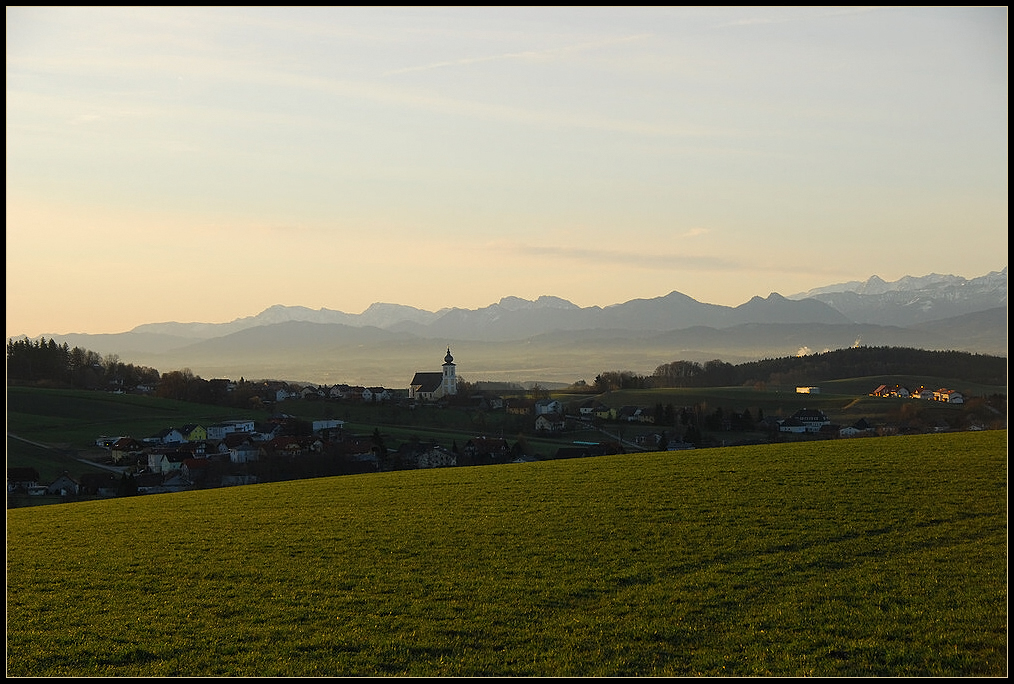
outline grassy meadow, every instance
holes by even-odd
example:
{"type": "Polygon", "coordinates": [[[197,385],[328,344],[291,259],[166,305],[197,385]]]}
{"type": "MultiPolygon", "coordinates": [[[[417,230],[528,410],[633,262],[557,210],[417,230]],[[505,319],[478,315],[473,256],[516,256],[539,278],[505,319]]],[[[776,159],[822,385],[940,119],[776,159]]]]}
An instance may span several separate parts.
{"type": "Polygon", "coordinates": [[[1007,434],[1004,430],[623,455],[498,466],[390,472],[8,510],[7,514],[7,676],[802,676],[1007,676],[1007,434]]]}

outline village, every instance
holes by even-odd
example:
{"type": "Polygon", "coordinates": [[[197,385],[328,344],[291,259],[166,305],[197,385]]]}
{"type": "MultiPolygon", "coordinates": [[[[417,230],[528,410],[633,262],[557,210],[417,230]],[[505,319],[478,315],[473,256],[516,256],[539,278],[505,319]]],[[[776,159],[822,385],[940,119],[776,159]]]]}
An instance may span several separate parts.
{"type": "MultiPolygon", "coordinates": [[[[835,439],[899,434],[899,425],[874,424],[862,417],[846,425],[835,424],[822,410],[803,407],[786,416],[751,415],[750,411],[723,411],[720,407],[706,413],[698,406],[607,406],[596,397],[555,399],[546,391],[502,393],[474,388],[459,381],[450,347],[439,371],[417,371],[406,390],[341,384],[323,385],[263,381],[256,384],[249,404],[271,412],[263,419],[239,418],[206,424],[190,423],[166,427],[151,435],[97,436],[93,445],[99,452],[86,461],[94,470],[73,477],[68,471],[51,482],[42,482],[35,468],[8,468],[7,493],[37,497],[103,497],[176,492],[293,479],[386,471],[516,463],[643,451],[683,451],[697,448],[758,442],[724,437],[739,434],[766,435],[765,442],[796,438],[835,439]],[[396,411],[430,421],[420,414],[438,409],[443,417],[461,414],[467,427],[475,416],[500,416],[499,433],[458,427],[463,443],[442,444],[413,435],[399,444],[387,444],[378,427],[368,436],[348,430],[346,420],[330,417],[337,406],[396,411]],[[277,406],[308,406],[321,404],[324,417],[308,419],[277,410],[277,406]],[[540,439],[540,449],[533,449],[527,437],[540,439]],[[513,445],[503,435],[516,435],[513,445]]],[[[881,384],[868,393],[870,397],[964,404],[964,397],[956,390],[881,384]]],[[[209,381],[225,396],[238,391],[238,384],[228,380],[209,381]]],[[[821,395],[819,386],[796,386],[796,395],[821,395]]],[[[138,386],[126,391],[148,394],[153,388],[138,386]]],[[[126,389],[117,385],[112,391],[121,394],[126,389]]],[[[967,429],[984,429],[975,422],[967,429]]],[[[948,425],[937,425],[935,431],[948,429],[948,425]]]]}
{"type": "MultiPolygon", "coordinates": [[[[518,463],[555,458],[571,458],[650,450],[678,451],[700,448],[689,438],[693,430],[641,431],[625,440],[623,425],[651,426],[672,422],[674,417],[659,415],[658,407],[634,406],[607,407],[592,397],[567,406],[553,398],[506,397],[485,391],[459,397],[448,365],[437,378],[417,373],[408,394],[379,387],[309,386],[294,388],[283,382],[274,388],[273,402],[337,401],[379,405],[397,404],[410,410],[420,407],[453,407],[498,412],[526,421],[533,435],[560,437],[560,445],[550,454],[534,455],[521,438],[512,445],[504,437],[476,436],[450,446],[415,438],[388,447],[379,431],[367,436],[347,432],[345,421],[332,418],[307,421],[279,412],[264,420],[236,419],[207,424],[170,425],[155,434],[142,436],[97,436],[95,445],[105,456],[93,462],[104,470],[73,476],[67,473],[45,484],[33,468],[8,468],[7,492],[31,496],[102,497],[175,492],[289,479],[399,470],[518,463]],[[565,440],[568,434],[595,427],[603,432],[603,440],[565,440]]],[[[748,429],[826,439],[865,437],[897,433],[893,426],[874,426],[863,417],[849,425],[835,425],[822,410],[803,408],[788,416],[760,418],[734,413],[705,417],[709,429],[721,431],[748,429]]],[[[911,391],[899,385],[880,385],[868,394],[874,397],[916,399],[957,404],[964,402],[960,393],[944,388],[930,391],[923,387],[911,391]]],[[[796,394],[820,394],[820,387],[796,387],[796,394]]],[[[689,407],[679,407],[675,415],[691,415],[689,407]]]]}

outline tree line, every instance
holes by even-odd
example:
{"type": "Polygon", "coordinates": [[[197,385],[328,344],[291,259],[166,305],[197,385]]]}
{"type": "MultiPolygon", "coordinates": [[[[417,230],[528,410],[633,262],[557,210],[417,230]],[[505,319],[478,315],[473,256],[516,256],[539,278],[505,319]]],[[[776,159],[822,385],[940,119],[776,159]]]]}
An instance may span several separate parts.
{"type": "Polygon", "coordinates": [[[156,369],[124,363],[114,354],[102,356],[96,352],[76,347],[72,348],[66,343],[60,344],[42,337],[34,342],[26,338],[19,340],[9,339],[7,343],[7,380],[86,389],[106,389],[119,386],[133,388],[139,385],[156,386],[160,379],[160,373],[156,369]]]}
{"type": "Polygon", "coordinates": [[[921,375],[958,378],[968,382],[1004,386],[1007,381],[1007,358],[956,351],[935,351],[897,347],[856,347],[803,356],[793,356],[748,362],[735,365],[715,359],[702,364],[694,361],[678,360],[658,366],[650,376],[627,371],[606,371],[596,376],[594,384],[586,387],[596,393],[622,389],[631,389],[804,384],[856,377],[884,375],[921,375]]]}

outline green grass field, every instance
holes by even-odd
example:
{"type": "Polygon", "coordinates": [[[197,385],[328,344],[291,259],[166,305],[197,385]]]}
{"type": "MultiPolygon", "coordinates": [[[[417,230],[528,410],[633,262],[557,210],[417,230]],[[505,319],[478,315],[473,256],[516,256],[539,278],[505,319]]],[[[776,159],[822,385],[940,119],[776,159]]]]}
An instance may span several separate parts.
{"type": "Polygon", "coordinates": [[[154,434],[165,428],[192,423],[206,424],[211,421],[257,417],[261,419],[268,417],[268,413],[143,396],[80,390],[7,387],[7,412],[8,430],[20,436],[48,444],[65,444],[77,448],[94,446],[96,438],[101,435],[117,436],[130,435],[138,439],[154,434]]]}
{"type": "Polygon", "coordinates": [[[1007,432],[988,431],[603,457],[498,466],[370,474],[9,510],[7,516],[7,676],[600,676],[1007,676],[1007,432]]]}

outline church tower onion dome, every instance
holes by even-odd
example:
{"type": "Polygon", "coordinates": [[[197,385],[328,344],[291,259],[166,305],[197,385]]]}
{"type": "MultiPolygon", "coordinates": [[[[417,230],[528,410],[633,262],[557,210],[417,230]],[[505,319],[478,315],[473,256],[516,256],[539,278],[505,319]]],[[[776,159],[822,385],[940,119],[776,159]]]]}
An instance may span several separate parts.
{"type": "Polygon", "coordinates": [[[445,364],[452,364],[453,360],[453,358],[448,347],[446,356],[444,358],[445,364]]]}

